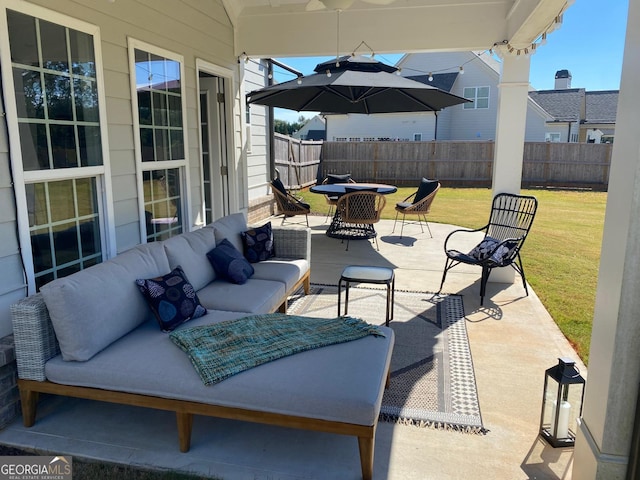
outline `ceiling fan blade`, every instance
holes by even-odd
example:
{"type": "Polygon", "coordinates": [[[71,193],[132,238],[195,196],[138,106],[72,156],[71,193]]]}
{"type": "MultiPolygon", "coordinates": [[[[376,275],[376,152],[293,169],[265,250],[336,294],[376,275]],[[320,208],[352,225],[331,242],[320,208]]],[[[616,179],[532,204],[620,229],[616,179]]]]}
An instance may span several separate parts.
{"type": "Polygon", "coordinates": [[[388,5],[394,3],[395,0],[362,0],[363,2],[371,4],[380,5],[388,5]]]}

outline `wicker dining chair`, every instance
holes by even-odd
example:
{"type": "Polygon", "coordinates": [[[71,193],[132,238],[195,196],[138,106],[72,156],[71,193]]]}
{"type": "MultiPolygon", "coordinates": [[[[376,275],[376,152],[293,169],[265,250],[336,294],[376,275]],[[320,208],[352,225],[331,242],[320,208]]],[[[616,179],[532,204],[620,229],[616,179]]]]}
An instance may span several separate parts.
{"type": "Polygon", "coordinates": [[[400,202],[395,205],[396,215],[392,233],[394,233],[398,216],[402,213],[400,238],[402,238],[405,224],[419,224],[421,228],[422,233],[425,233],[422,224],[423,219],[427,227],[431,238],[433,237],[427,218],[429,212],[434,199],[441,186],[438,181],[430,181],[423,178],[418,190],[400,202]],[[406,220],[407,215],[417,217],[417,220],[406,220]]]}
{"type": "Polygon", "coordinates": [[[461,229],[455,230],[448,235],[444,244],[445,253],[447,257],[439,292],[441,292],[448,271],[461,263],[480,266],[482,270],[480,292],[482,306],[483,304],[487,281],[493,268],[511,266],[521,275],[526,295],[528,296],[528,292],[525,275],[520,255],[520,251],[527,237],[535,217],[537,206],[537,201],[536,197],[502,193],[494,197],[488,225],[472,230],[461,229]],[[484,232],[484,239],[469,252],[465,253],[448,247],[449,241],[460,234],[472,233],[470,232],[484,232]]]}
{"type": "MultiPolygon", "coordinates": [[[[351,177],[349,173],[345,174],[328,174],[325,178],[322,183],[324,185],[328,184],[345,183],[356,183],[351,177]]],[[[340,195],[325,195],[326,202],[329,206],[328,212],[325,218],[325,223],[335,212],[335,208],[340,195]]]]}
{"type": "Polygon", "coordinates": [[[386,199],[382,194],[372,191],[361,190],[344,194],[338,200],[336,207],[343,223],[348,225],[348,229],[351,233],[345,236],[347,240],[346,250],[348,251],[350,238],[374,238],[376,243],[376,247],[379,252],[379,247],[377,239],[377,232],[375,231],[374,224],[379,222],[382,211],[386,204],[386,199]]]}
{"type": "MultiPolygon", "coordinates": [[[[282,226],[287,220],[298,215],[304,215],[305,217],[307,227],[309,226],[308,217],[307,215],[310,213],[310,205],[299,200],[291,194],[290,195],[278,177],[271,181],[272,192],[273,192],[277,207],[277,214],[283,214],[282,226]]],[[[302,222],[292,222],[295,223],[304,223],[302,222]]]]}

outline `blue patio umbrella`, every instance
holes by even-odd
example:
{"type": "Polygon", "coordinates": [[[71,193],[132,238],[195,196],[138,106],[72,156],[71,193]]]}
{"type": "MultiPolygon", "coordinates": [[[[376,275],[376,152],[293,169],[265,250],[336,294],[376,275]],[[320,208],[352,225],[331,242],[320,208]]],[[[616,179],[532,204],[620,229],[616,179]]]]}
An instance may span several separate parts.
{"type": "Polygon", "coordinates": [[[364,114],[437,111],[450,106],[471,101],[435,87],[394,74],[398,69],[369,57],[359,56],[344,56],[337,59],[318,64],[314,69],[316,73],[286,82],[269,86],[249,93],[247,97],[247,102],[299,111],[314,111],[330,114],[344,114],[351,113],[364,114]]]}

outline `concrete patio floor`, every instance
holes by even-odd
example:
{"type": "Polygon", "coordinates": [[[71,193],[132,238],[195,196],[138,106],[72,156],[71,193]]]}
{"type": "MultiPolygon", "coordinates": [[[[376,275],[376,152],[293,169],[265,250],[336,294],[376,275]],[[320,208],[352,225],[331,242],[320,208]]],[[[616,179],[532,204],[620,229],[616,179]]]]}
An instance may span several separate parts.
{"type": "MultiPolygon", "coordinates": [[[[545,369],[557,364],[557,357],[572,357],[586,377],[586,370],[531,288],[527,298],[518,275],[514,284],[489,283],[484,308],[479,305],[479,269],[460,265],[449,273],[443,292],[463,294],[469,339],[473,358],[482,417],[487,435],[476,435],[380,422],[376,437],[374,478],[406,480],[484,478],[511,480],[526,479],[570,479],[573,449],[553,449],[537,436],[545,369]]],[[[64,398],[47,398],[40,408],[36,425],[26,430],[18,418],[0,433],[1,444],[37,451],[160,469],[184,471],[226,480],[327,479],[359,479],[360,470],[356,438],[201,417],[195,418],[191,451],[179,453],[174,415],[168,412],[64,398]]],[[[406,226],[403,239],[392,233],[393,221],[382,221],[376,226],[380,250],[371,241],[352,241],[347,252],[342,241],[326,237],[324,217],[309,217],[312,228],[312,283],[336,284],[344,265],[351,264],[390,266],[396,271],[396,289],[433,292],[438,290],[444,264],[443,242],[452,225],[431,224],[433,239],[414,225],[406,226]]]]}

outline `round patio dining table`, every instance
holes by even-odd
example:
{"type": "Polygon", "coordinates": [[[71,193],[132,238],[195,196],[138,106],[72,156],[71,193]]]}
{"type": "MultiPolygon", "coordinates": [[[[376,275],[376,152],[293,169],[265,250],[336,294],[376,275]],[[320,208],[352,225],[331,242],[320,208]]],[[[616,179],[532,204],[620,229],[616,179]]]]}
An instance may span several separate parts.
{"type": "MultiPolygon", "coordinates": [[[[336,183],[334,184],[324,184],[312,186],[310,192],[324,195],[339,196],[359,190],[372,191],[375,189],[376,192],[385,195],[397,192],[397,187],[392,185],[373,183],[336,183]]],[[[369,239],[375,237],[375,232],[372,228],[364,229],[353,225],[343,221],[340,209],[336,208],[331,224],[326,231],[326,235],[332,238],[347,239],[369,239]]]]}

